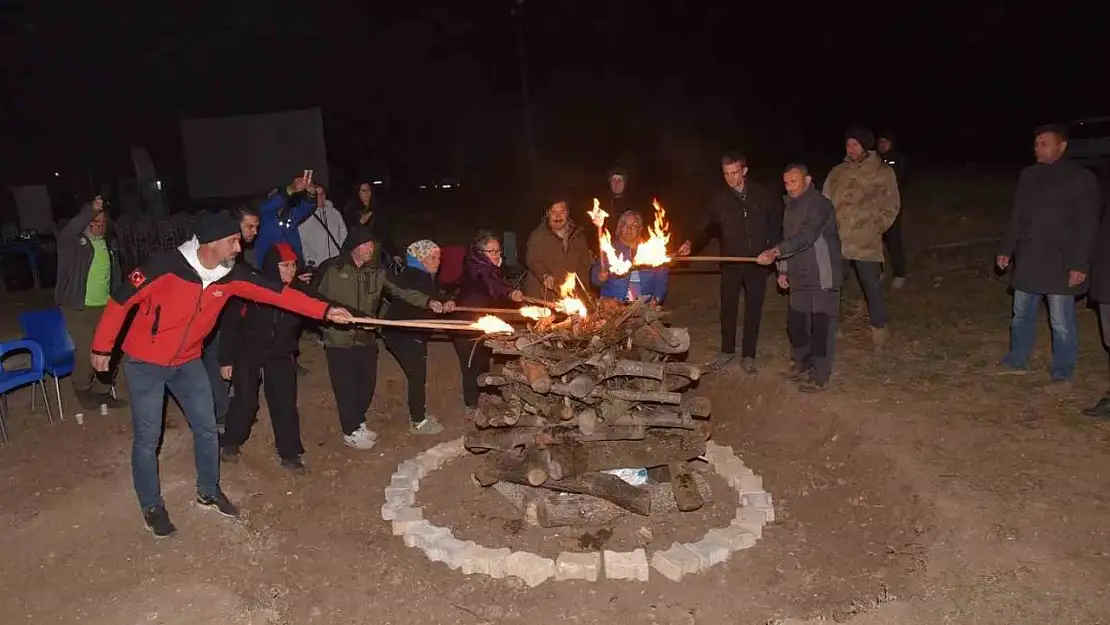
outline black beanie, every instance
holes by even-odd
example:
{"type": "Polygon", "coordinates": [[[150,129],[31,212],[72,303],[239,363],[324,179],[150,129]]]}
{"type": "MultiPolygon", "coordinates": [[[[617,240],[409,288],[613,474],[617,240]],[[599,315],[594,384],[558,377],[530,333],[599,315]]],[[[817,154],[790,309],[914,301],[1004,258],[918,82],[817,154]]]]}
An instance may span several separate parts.
{"type": "Polygon", "coordinates": [[[200,244],[205,244],[225,238],[235,234],[240,234],[240,227],[237,221],[224,211],[215,212],[203,211],[199,214],[194,226],[194,232],[200,244]]]}
{"type": "Polygon", "coordinates": [[[856,126],[849,129],[846,133],[845,140],[854,139],[867,151],[873,151],[875,148],[875,138],[872,132],[867,128],[863,126],[856,126]]]}

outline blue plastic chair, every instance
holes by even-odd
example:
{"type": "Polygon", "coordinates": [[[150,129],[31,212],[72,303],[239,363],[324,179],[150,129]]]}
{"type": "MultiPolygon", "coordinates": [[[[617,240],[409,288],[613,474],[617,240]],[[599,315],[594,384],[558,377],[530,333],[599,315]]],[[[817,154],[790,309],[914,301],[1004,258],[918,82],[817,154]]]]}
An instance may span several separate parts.
{"type": "MultiPolygon", "coordinates": [[[[42,347],[36,342],[29,340],[17,340],[0,343],[0,369],[3,369],[2,362],[7,356],[14,352],[27,351],[31,353],[31,366],[8,370],[0,370],[0,435],[4,442],[8,441],[5,423],[7,408],[7,393],[28,384],[38,384],[42,392],[49,422],[53,423],[44,382],[46,374],[46,361],[42,347]]],[[[35,407],[35,396],[32,388],[32,411],[35,407]]]]}
{"type": "Polygon", "coordinates": [[[54,379],[59,417],[64,418],[59,378],[71,375],[75,367],[75,348],[67,328],[60,308],[52,308],[26,312],[19,314],[19,321],[24,333],[24,339],[33,341],[40,345],[44,354],[45,362],[44,371],[54,379]]]}

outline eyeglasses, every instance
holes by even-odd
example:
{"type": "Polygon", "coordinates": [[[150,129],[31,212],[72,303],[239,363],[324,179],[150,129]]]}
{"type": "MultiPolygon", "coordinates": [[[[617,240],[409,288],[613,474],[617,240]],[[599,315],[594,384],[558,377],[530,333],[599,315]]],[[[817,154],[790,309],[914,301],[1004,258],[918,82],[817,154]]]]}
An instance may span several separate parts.
{"type": "Polygon", "coordinates": [[[502,255],[502,250],[498,248],[482,248],[481,251],[488,254],[498,255],[502,255]]]}

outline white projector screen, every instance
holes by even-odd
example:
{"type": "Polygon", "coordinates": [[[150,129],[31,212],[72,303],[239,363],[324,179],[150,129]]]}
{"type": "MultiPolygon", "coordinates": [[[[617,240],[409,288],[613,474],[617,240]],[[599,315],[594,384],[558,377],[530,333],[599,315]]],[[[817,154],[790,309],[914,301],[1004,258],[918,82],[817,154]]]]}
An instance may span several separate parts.
{"type": "Polygon", "coordinates": [[[181,120],[181,129],[190,197],[196,199],[238,197],[259,194],[289,181],[305,169],[314,169],[313,179],[328,185],[328,174],[322,115],[319,107],[287,112],[219,118],[181,120]]]}

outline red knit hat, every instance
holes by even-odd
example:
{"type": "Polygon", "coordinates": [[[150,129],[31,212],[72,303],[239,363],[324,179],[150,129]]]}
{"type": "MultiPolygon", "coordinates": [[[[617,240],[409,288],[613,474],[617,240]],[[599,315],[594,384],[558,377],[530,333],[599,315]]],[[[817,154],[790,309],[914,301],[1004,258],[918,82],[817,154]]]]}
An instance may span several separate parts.
{"type": "Polygon", "coordinates": [[[274,247],[277,251],[279,255],[279,262],[296,262],[298,258],[297,254],[290,244],[282,242],[274,244],[274,247]]]}

